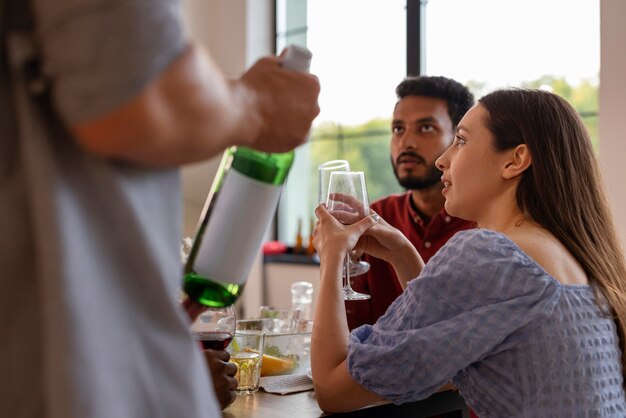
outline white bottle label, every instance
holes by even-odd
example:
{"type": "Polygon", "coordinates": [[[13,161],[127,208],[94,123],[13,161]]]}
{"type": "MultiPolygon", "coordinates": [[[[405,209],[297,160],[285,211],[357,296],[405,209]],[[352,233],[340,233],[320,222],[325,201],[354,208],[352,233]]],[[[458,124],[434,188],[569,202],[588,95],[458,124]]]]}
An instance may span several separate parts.
{"type": "Polygon", "coordinates": [[[256,256],[268,225],[264,220],[271,220],[279,201],[282,185],[278,186],[254,180],[231,168],[224,179],[218,195],[194,262],[194,271],[200,275],[221,283],[242,285],[246,282],[253,262],[256,256]],[[251,212],[255,216],[248,216],[251,212]]]}

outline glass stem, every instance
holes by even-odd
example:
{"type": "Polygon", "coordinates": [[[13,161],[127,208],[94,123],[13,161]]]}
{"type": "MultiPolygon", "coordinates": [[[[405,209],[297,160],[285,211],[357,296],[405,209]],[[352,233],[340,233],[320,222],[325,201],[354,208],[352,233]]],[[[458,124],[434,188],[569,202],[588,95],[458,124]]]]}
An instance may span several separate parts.
{"type": "Polygon", "coordinates": [[[351,260],[350,258],[350,254],[348,253],[345,258],[344,263],[343,285],[344,293],[347,292],[351,291],[350,278],[350,264],[351,260]]]}

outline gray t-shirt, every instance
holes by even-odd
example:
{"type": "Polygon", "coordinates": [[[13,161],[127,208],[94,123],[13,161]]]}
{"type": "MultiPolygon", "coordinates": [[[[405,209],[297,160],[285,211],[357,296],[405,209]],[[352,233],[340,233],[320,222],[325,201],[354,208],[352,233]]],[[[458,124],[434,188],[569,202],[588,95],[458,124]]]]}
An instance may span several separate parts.
{"type": "Polygon", "coordinates": [[[187,317],[174,303],[181,274],[179,255],[181,206],[178,170],[147,169],[129,164],[103,160],[83,152],[65,130],[65,124],[95,118],[130,100],[182,53],[185,43],[179,17],[179,4],[172,0],[35,0],[36,38],[41,50],[44,71],[52,85],[52,107],[26,98],[19,87],[8,97],[9,85],[3,73],[0,98],[0,335],[0,417],[100,417],[104,418],[175,417],[216,417],[220,414],[202,355],[190,337],[187,317]]]}

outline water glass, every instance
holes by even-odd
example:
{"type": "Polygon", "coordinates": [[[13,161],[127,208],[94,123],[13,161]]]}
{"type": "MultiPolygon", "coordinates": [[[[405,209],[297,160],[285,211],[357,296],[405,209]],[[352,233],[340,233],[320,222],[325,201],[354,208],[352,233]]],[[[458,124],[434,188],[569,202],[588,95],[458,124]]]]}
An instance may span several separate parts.
{"type": "Polygon", "coordinates": [[[251,330],[237,330],[233,340],[228,349],[231,356],[229,361],[237,366],[236,378],[239,383],[235,391],[238,395],[251,395],[257,392],[259,388],[260,375],[265,335],[263,331],[251,330]]]}

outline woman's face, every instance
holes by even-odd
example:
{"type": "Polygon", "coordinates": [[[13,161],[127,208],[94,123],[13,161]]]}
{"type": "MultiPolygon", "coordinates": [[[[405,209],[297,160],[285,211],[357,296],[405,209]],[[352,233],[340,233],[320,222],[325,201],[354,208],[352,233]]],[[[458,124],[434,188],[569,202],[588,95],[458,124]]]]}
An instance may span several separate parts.
{"type": "Polygon", "coordinates": [[[486,126],[487,111],[480,103],[469,110],[460,122],[453,143],[436,161],[437,167],[443,172],[442,179],[444,183],[445,209],[450,214],[464,219],[478,222],[481,217],[496,208],[495,204],[509,185],[502,176],[503,170],[507,163],[509,152],[497,152],[493,146],[493,135],[486,126]]]}

